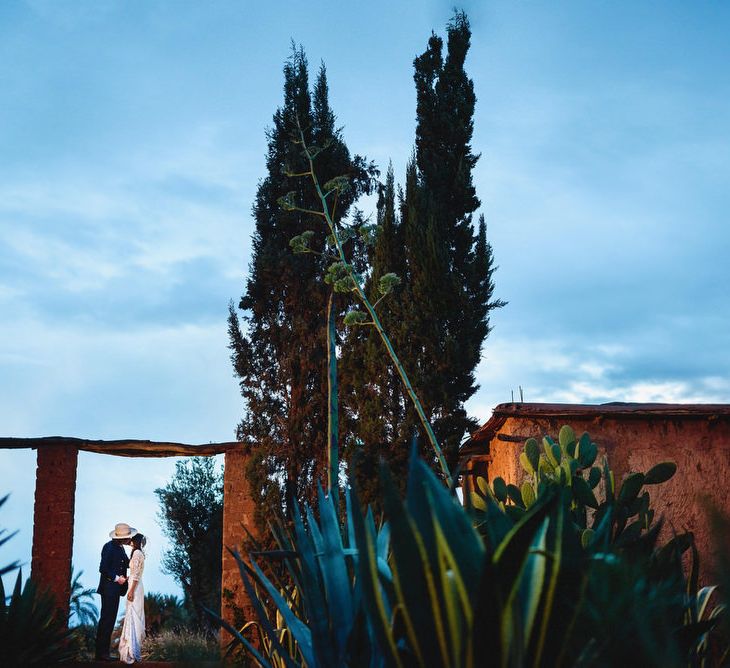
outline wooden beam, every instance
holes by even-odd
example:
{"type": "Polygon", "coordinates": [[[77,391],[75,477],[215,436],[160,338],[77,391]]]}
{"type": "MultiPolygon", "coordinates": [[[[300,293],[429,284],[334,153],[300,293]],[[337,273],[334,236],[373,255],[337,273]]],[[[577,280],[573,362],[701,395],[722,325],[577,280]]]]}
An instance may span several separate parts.
{"type": "Polygon", "coordinates": [[[240,442],[209,443],[196,445],[171,442],[159,442],[146,440],[128,439],[104,441],[54,436],[38,438],[0,438],[0,449],[20,449],[24,448],[37,449],[62,446],[83,451],[126,457],[136,457],[211,456],[224,453],[241,446],[240,442]]]}

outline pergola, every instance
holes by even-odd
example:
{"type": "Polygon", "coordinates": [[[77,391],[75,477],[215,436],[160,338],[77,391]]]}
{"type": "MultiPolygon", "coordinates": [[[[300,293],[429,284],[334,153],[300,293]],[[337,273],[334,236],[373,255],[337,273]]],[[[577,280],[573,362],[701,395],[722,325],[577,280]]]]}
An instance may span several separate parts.
{"type": "MultiPolygon", "coordinates": [[[[126,457],[180,457],[225,455],[224,478],[223,545],[231,547],[240,546],[244,532],[243,527],[254,533],[254,503],[245,477],[246,451],[240,442],[211,443],[198,445],[130,439],[107,441],[54,436],[39,438],[0,438],[0,449],[36,449],[37,460],[31,568],[31,578],[54,595],[60,615],[67,620],[69,612],[77,463],[79,450],[107,455],[126,457]]],[[[225,548],[222,560],[222,591],[230,592],[228,600],[250,617],[250,604],[241,583],[237,563],[225,548]]],[[[232,606],[223,605],[222,616],[233,624],[232,606]]]]}

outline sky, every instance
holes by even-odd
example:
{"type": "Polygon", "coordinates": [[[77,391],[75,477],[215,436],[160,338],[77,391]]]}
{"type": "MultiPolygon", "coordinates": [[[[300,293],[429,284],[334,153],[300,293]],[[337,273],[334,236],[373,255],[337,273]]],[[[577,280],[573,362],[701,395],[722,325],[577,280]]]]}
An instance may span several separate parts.
{"type": "MultiPolygon", "coordinates": [[[[196,443],[233,440],[242,405],[226,348],[227,303],[242,293],[250,259],[253,197],[265,170],[266,130],[282,97],[282,67],[294,41],[305,46],[312,69],[326,63],[332,104],[350,151],[366,155],[385,170],[390,159],[400,182],[414,142],[415,102],[411,61],[425,49],[431,29],[443,35],[453,2],[290,2],[111,0],[7,0],[0,10],[0,436],[24,437],[60,435],[100,439],[138,438],[196,443]]],[[[597,1],[466,2],[473,33],[467,67],[477,94],[473,151],[482,155],[473,174],[497,264],[496,295],[510,304],[496,312],[477,373],[480,388],[467,407],[478,420],[487,421],[495,405],[520,395],[528,402],[730,402],[729,305],[730,203],[730,3],[597,1]]],[[[150,536],[145,590],[180,594],[176,583],[158,568],[164,544],[154,490],[169,481],[176,460],[135,460],[80,453],[77,483],[74,564],[86,586],[95,586],[99,552],[115,522],[126,521],[150,536]]],[[[0,564],[18,558],[29,571],[36,452],[0,450],[1,492],[12,494],[0,513],[0,526],[19,533],[0,549],[0,564]]]]}

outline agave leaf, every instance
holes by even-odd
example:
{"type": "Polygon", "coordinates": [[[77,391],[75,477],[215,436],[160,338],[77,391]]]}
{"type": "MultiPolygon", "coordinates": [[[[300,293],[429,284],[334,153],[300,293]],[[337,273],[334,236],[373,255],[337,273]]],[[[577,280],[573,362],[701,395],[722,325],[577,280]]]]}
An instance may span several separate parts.
{"type": "MultiPolygon", "coordinates": [[[[272,664],[267,661],[259,652],[257,648],[237,629],[228,622],[213,611],[203,606],[206,613],[218,623],[222,626],[239,642],[244,645],[246,649],[256,660],[262,668],[272,668],[272,664]]],[[[245,630],[248,626],[247,623],[241,631],[245,630]]]]}
{"type": "Polygon", "coordinates": [[[696,620],[701,620],[703,619],[709,602],[714,592],[719,588],[716,584],[712,586],[705,586],[698,592],[695,600],[696,620]]]}
{"type": "Polygon", "coordinates": [[[483,570],[478,583],[474,614],[473,629],[471,635],[471,642],[470,655],[476,658],[476,665],[487,665],[486,656],[490,665],[497,666],[502,665],[501,622],[502,595],[499,590],[497,573],[491,559],[487,558],[483,560],[483,570]]]}
{"type": "Polygon", "coordinates": [[[326,498],[320,485],[318,492],[323,549],[320,564],[323,577],[329,612],[329,619],[333,621],[332,628],[337,650],[337,663],[342,665],[347,649],[347,641],[354,622],[354,612],[352,604],[351,583],[343,550],[339,524],[331,496],[326,498]]]}
{"type": "MultiPolygon", "coordinates": [[[[433,472],[420,458],[416,463],[415,472],[420,480],[429,500],[427,517],[435,517],[448,545],[453,552],[465,584],[478,581],[481,572],[481,560],[485,552],[484,543],[474,528],[468,515],[455,496],[450,495],[442,482],[438,480],[433,472]]],[[[413,508],[409,500],[405,501],[408,510],[413,516],[413,508]]],[[[431,534],[435,535],[433,519],[431,519],[431,534]]],[[[426,506],[421,500],[420,507],[426,506]]]]}
{"type": "Polygon", "coordinates": [[[486,518],[483,526],[486,533],[486,540],[489,552],[493,553],[512,529],[516,522],[507,516],[494,499],[488,497],[486,500],[486,518]]]}
{"type": "Polygon", "coordinates": [[[383,466],[381,472],[384,507],[393,528],[391,562],[393,570],[393,579],[399,608],[411,646],[421,665],[430,657],[448,658],[440,607],[430,560],[426,554],[425,546],[413,521],[404,507],[396,490],[387,467],[383,466]]]}
{"type": "MultiPolygon", "coordinates": [[[[330,639],[330,632],[326,601],[323,590],[322,574],[318,565],[316,544],[322,540],[316,522],[309,527],[310,531],[306,530],[302,518],[299,505],[296,499],[292,499],[292,518],[297,552],[299,556],[301,572],[301,585],[300,592],[303,606],[309,626],[308,630],[312,637],[310,642],[314,649],[315,653],[323,652],[323,658],[329,661],[334,660],[333,649],[330,639]]],[[[305,510],[311,515],[308,505],[305,510]]]]}
{"type": "Polygon", "coordinates": [[[549,517],[544,517],[533,537],[533,539],[522,563],[518,577],[514,584],[510,597],[507,602],[508,606],[519,605],[519,614],[515,616],[521,624],[519,632],[513,635],[513,641],[517,640],[523,644],[522,654],[529,644],[543,591],[545,586],[546,570],[546,538],[549,521],[549,517]]]}
{"type": "Polygon", "coordinates": [[[498,569],[500,582],[504,586],[511,589],[516,580],[525,558],[536,533],[556,501],[556,493],[550,491],[538,498],[536,502],[514,526],[495,550],[492,559],[498,569]]]}
{"type": "Polygon", "coordinates": [[[379,560],[387,562],[390,551],[390,543],[391,531],[389,522],[384,522],[377,533],[376,544],[376,552],[379,560]]]}
{"type": "MultiPolygon", "coordinates": [[[[263,585],[276,608],[283,618],[287,627],[296,641],[299,649],[305,661],[309,665],[318,665],[315,663],[314,644],[313,646],[314,635],[310,629],[302,620],[297,617],[289,607],[285,599],[276,588],[269,580],[254,560],[252,560],[251,566],[259,582],[263,585]]],[[[277,637],[270,633],[270,637],[277,637]]]]}
{"type": "Polygon", "coordinates": [[[536,621],[538,632],[534,633],[529,648],[530,659],[533,666],[558,666],[567,664],[566,656],[573,644],[572,639],[575,622],[580,612],[584,598],[582,573],[586,571],[582,564],[584,553],[580,545],[577,534],[570,525],[569,507],[571,495],[568,490],[564,490],[551,515],[546,538],[546,571],[545,582],[536,621]]]}
{"type": "Polygon", "coordinates": [[[363,517],[355,489],[350,491],[352,507],[351,515],[358,554],[358,580],[361,586],[362,598],[372,630],[375,639],[387,666],[403,666],[401,661],[390,624],[378,577],[375,546],[376,537],[363,517]]]}
{"type": "MultiPolygon", "coordinates": [[[[250,568],[243,560],[237,551],[227,548],[234,557],[238,565],[242,581],[247,594],[256,612],[257,617],[264,630],[266,635],[288,668],[295,668],[296,664],[288,652],[279,641],[278,636],[270,621],[268,614],[252,582],[249,574],[250,568]]],[[[313,661],[311,634],[305,626],[306,632],[302,631],[304,646],[300,645],[300,650],[303,656],[309,656],[313,661]]],[[[286,602],[282,597],[283,604],[288,614],[294,616],[286,602]]],[[[280,614],[285,615],[284,610],[279,610],[280,614]]],[[[303,624],[297,617],[295,622],[303,624]]],[[[278,592],[271,584],[272,589],[278,592]]],[[[264,579],[268,581],[264,574],[264,579]]],[[[262,581],[262,585],[266,584],[262,581]]]]}

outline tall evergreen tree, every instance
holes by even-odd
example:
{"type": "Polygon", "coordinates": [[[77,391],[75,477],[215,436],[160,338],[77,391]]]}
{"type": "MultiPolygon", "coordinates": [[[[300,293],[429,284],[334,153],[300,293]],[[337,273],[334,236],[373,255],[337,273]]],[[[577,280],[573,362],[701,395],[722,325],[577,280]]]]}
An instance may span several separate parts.
{"type": "MultiPolygon", "coordinates": [[[[357,480],[359,492],[367,501],[373,503],[377,498],[379,461],[383,458],[388,460],[395,470],[404,470],[409,452],[404,448],[392,448],[393,444],[407,439],[407,425],[404,419],[410,404],[404,396],[402,382],[383,346],[383,341],[373,327],[355,327],[348,331],[340,365],[341,382],[343,434],[346,456],[350,461],[350,470],[357,480]]],[[[377,240],[367,254],[368,278],[365,291],[373,304],[384,298],[383,304],[376,307],[384,328],[394,342],[402,338],[407,326],[403,319],[398,285],[385,299],[378,289],[381,277],[394,272],[401,280],[406,272],[403,233],[397,206],[394,172],[391,163],[387,171],[385,183],[380,186],[377,207],[377,240]]]]}
{"type": "Polygon", "coordinates": [[[274,115],[272,128],[268,132],[267,174],[258,187],[253,212],[255,223],[252,258],[245,292],[238,306],[242,314],[243,328],[235,308],[230,306],[228,323],[231,357],[244,400],[244,416],[237,429],[237,438],[250,447],[251,455],[247,474],[263,510],[281,507],[283,490],[301,499],[308,497],[321,473],[327,435],[327,383],[325,309],[330,288],[323,282],[327,261],[323,256],[293,254],[289,240],[307,230],[315,231],[311,247],[322,249],[327,233],[325,222],[313,216],[281,208],[277,201],[290,193],[303,208],[316,209],[319,205],[309,180],[295,176],[308,169],[300,144],[296,143],[301,128],[309,145],[322,148],[317,160],[318,175],[323,183],[338,175],[349,175],[355,188],[339,200],[336,220],[345,215],[356,197],[368,190],[374,169],[358,156],[351,158],[329,104],[326,71],[322,65],[310,95],[307,59],[301,48],[295,49],[284,67],[284,102],[274,115]]]}
{"type": "MultiPolygon", "coordinates": [[[[414,60],[417,107],[416,143],[414,157],[407,167],[404,191],[397,216],[392,201],[394,187],[386,182],[379,209],[381,230],[373,255],[373,278],[383,271],[396,271],[403,277],[402,286],[383,307],[383,317],[389,319],[389,333],[453,469],[461,438],[476,422],[467,415],[464,405],[476,390],[475,370],[480,360],[482,346],[489,332],[489,313],[505,303],[493,298],[493,258],[482,216],[475,232],[473,215],[480,205],[471,176],[478,158],[471,149],[475,100],[473,83],[464,70],[471,34],[467,17],[458,11],[447,27],[448,38],[445,58],[442,39],[433,33],[424,52],[414,60]]],[[[358,335],[366,354],[360,389],[353,388],[348,395],[355,434],[350,449],[362,451],[359,479],[367,481],[372,475],[372,452],[384,453],[399,472],[404,471],[404,459],[411,436],[421,432],[419,421],[407,401],[393,401],[391,379],[382,368],[382,356],[368,354],[375,342],[372,332],[358,335]]]]}
{"type": "Polygon", "coordinates": [[[452,467],[455,462],[459,444],[465,432],[476,425],[466,414],[464,403],[476,392],[475,370],[481,358],[482,346],[489,332],[489,313],[505,303],[493,299],[493,260],[482,217],[476,235],[472,217],[480,204],[472,181],[472,171],[478,159],[471,147],[475,101],[473,83],[464,68],[472,31],[465,13],[457,12],[447,28],[448,37],[445,59],[442,39],[432,34],[425,52],[414,60],[417,106],[416,151],[417,182],[405,221],[409,272],[406,299],[410,304],[412,317],[409,344],[417,369],[415,382],[425,404],[430,408],[432,423],[452,467]]]}

